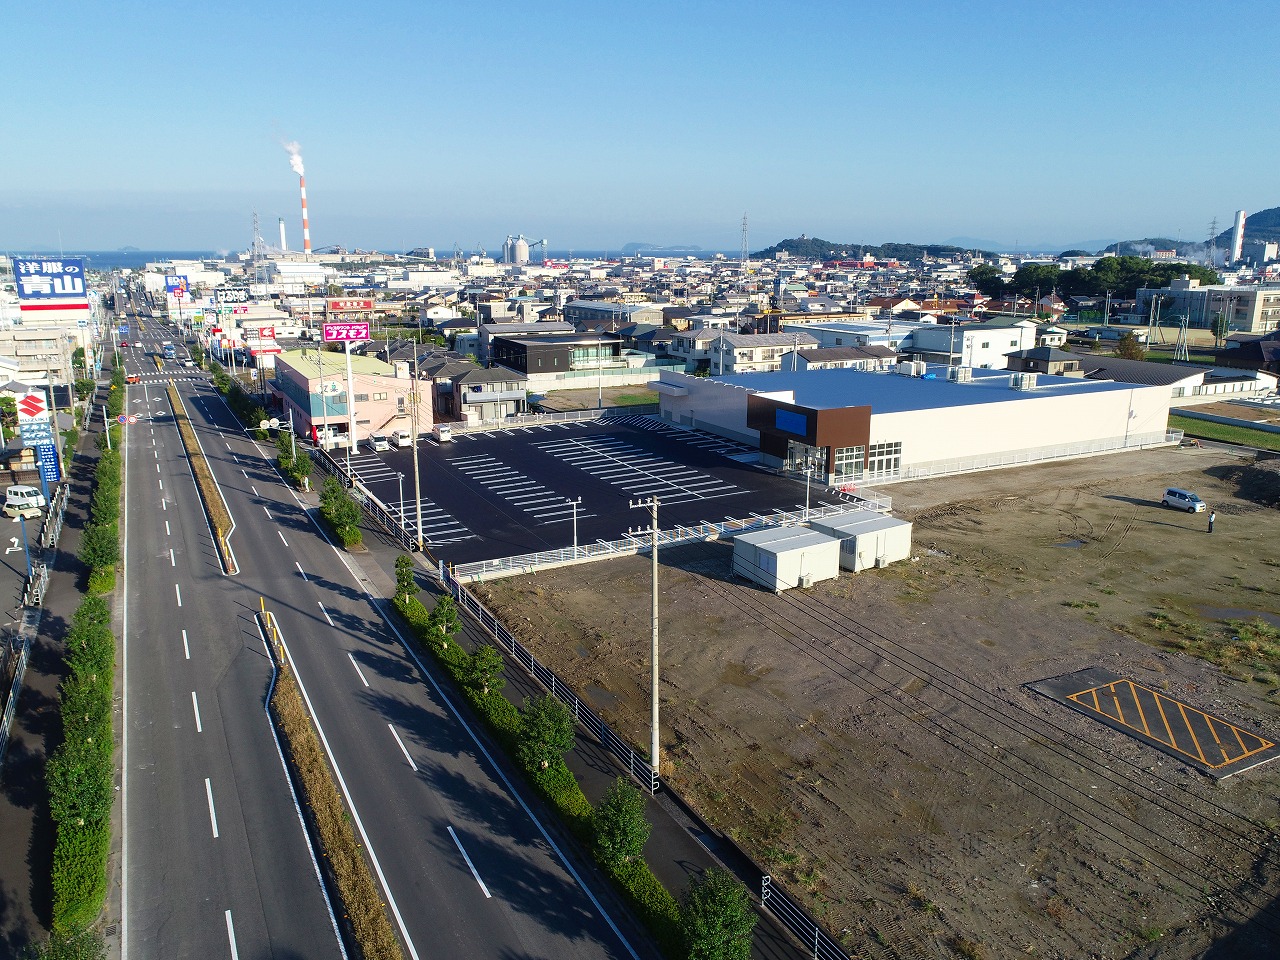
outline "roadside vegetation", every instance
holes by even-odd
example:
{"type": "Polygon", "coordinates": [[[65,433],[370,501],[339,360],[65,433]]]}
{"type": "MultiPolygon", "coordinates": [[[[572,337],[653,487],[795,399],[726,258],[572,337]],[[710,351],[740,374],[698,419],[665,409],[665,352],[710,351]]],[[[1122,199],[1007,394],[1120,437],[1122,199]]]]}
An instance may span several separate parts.
{"type": "Polygon", "coordinates": [[[313,472],[314,465],[305,448],[299,453],[296,448],[295,438],[287,431],[279,430],[275,442],[277,453],[277,467],[282,476],[298,488],[305,488],[313,472]]]}
{"type": "Polygon", "coordinates": [[[176,387],[171,383],[168,387],[169,397],[177,426],[185,448],[214,536],[216,545],[225,567],[230,568],[230,559],[226,547],[226,539],[232,528],[231,517],[213,476],[210,466],[205,458],[176,387]]]}
{"type": "Polygon", "coordinates": [[[619,889],[667,957],[694,960],[747,960],[756,918],[746,887],[725,871],[712,870],[693,880],[681,904],[657,879],[642,855],[652,827],[644,815],[645,796],[628,778],[617,779],[594,809],[564,760],[575,744],[575,721],[567,706],[550,694],[526,699],[519,708],[502,694],[504,659],[495,647],[482,643],[469,653],[455,641],[462,622],[451,596],[441,595],[430,610],[418,599],[412,557],[403,554],[396,562],[397,584],[394,605],[408,623],[420,649],[430,652],[451,677],[502,748],[512,757],[530,785],[554,810],[619,889]]]}
{"type": "Polygon", "coordinates": [[[323,482],[319,494],[320,502],[319,513],[326,524],[346,549],[361,546],[363,542],[362,533],[359,525],[361,518],[361,509],[348,490],[334,476],[327,476],[323,482]]]}
{"type": "Polygon", "coordinates": [[[1268,687],[1280,685],[1280,629],[1258,617],[1248,620],[1230,619],[1214,624],[1205,624],[1197,620],[1185,619],[1165,611],[1148,613],[1146,625],[1157,633],[1161,645],[1190,654],[1217,665],[1242,682],[1256,681],[1268,687]]]}
{"type": "Polygon", "coordinates": [[[1276,452],[1280,452],[1280,434],[1250,428],[1242,427],[1171,414],[1169,418],[1169,428],[1182,430],[1186,436],[1226,443],[1238,444],[1276,452]]]}
{"type": "Polygon", "coordinates": [[[402,960],[403,951],[385,909],[380,890],[372,874],[341,797],[287,661],[282,655],[277,657],[280,666],[270,705],[303,794],[304,808],[324,854],[323,863],[342,900],[342,919],[366,960],[402,960]]]}

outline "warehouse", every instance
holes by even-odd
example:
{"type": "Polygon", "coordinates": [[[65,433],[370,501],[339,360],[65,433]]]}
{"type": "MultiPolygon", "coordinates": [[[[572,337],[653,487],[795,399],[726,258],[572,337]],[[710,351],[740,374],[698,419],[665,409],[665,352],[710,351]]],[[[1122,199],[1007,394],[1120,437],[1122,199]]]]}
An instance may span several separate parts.
{"type": "Polygon", "coordinates": [[[899,364],[894,372],[866,372],[848,369],[773,372],[706,378],[665,371],[652,386],[660,395],[660,417],[671,422],[700,428],[758,446],[765,466],[806,473],[827,484],[844,487],[957,473],[1161,445],[1177,441],[1167,430],[1171,391],[1169,385],[1139,385],[911,362],[899,364]]]}

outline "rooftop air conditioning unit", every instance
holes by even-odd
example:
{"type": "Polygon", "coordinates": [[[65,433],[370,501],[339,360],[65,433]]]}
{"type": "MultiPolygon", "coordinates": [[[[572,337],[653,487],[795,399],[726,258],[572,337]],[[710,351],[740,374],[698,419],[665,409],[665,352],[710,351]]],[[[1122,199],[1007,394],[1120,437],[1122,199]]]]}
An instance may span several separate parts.
{"type": "Polygon", "coordinates": [[[1038,376],[1036,373],[1024,372],[1012,374],[1011,378],[1010,387],[1015,390],[1030,391],[1036,389],[1038,376]]]}
{"type": "Polygon", "coordinates": [[[812,586],[812,574],[800,574],[798,581],[798,587],[806,589],[812,586]]]}
{"type": "Polygon", "coordinates": [[[922,377],[925,373],[927,366],[924,361],[906,361],[898,363],[896,370],[897,373],[903,376],[914,377],[922,377]]]}
{"type": "Polygon", "coordinates": [[[950,366],[947,371],[947,379],[954,382],[963,383],[972,381],[972,368],[965,366],[950,366]]]}

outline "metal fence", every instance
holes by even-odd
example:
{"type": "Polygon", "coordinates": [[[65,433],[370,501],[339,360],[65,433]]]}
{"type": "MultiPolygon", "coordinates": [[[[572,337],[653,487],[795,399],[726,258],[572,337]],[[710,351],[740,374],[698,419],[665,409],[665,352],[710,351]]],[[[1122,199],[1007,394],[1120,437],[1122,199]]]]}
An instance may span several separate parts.
{"type": "Polygon", "coordinates": [[[39,536],[39,543],[44,548],[51,548],[56,545],[61,532],[68,495],[69,485],[64,483],[57,486],[49,509],[44,518],[39,536]]]}
{"type": "MultiPolygon", "coordinates": [[[[524,574],[543,568],[569,565],[647,552],[650,548],[652,537],[648,532],[638,532],[614,541],[604,541],[530,554],[457,565],[450,570],[452,576],[460,582],[472,582],[524,574]]],[[[813,508],[808,511],[778,511],[715,523],[703,522],[692,526],[676,525],[673,529],[658,531],[658,548],[719,539],[728,536],[767,528],[803,525],[812,519],[832,516],[861,509],[880,510],[878,503],[867,501],[869,505],[859,502],[836,504],[813,508]]],[[[854,496],[861,498],[866,495],[860,492],[854,496]]]]}
{"type": "Polygon", "coordinates": [[[36,607],[40,606],[47,589],[49,577],[48,568],[44,562],[31,561],[31,572],[27,578],[22,597],[22,602],[25,606],[36,607]]]}
{"type": "Polygon", "coordinates": [[[454,435],[464,435],[522,428],[557,423],[590,421],[634,412],[629,408],[597,408],[589,410],[558,411],[524,414],[494,419],[446,424],[454,435]]]}
{"type": "Polygon", "coordinates": [[[346,487],[350,489],[353,499],[358,503],[366,517],[379,526],[401,546],[406,550],[413,551],[417,548],[416,536],[404,523],[403,517],[398,517],[359,480],[347,471],[346,467],[335,459],[326,451],[318,449],[309,454],[322,471],[337,478],[346,487]]]}
{"type": "Polygon", "coordinates": [[[1181,442],[1183,431],[1171,430],[1075,443],[1015,450],[987,456],[939,461],[910,465],[897,478],[883,480],[878,482],[903,481],[951,475],[1019,465],[1075,458],[1110,452],[1145,449],[1158,446],[1175,445],[1181,442]]]}
{"type": "Polygon", "coordinates": [[[439,569],[440,579],[461,608],[472,614],[484,629],[535,679],[556,698],[567,705],[577,721],[584,727],[608,750],[618,758],[631,774],[653,794],[660,789],[660,779],[652,769],[648,758],[634,750],[624,739],[620,737],[549,668],[544,665],[497,620],[472,593],[442,563],[439,569]]]}
{"type": "Polygon", "coordinates": [[[16,709],[17,702],[24,678],[30,650],[30,637],[23,637],[7,699],[2,718],[0,718],[0,769],[2,769],[16,709]]]}
{"type": "Polygon", "coordinates": [[[761,904],[801,942],[815,960],[848,960],[849,953],[837,943],[799,907],[777,888],[773,885],[771,876],[764,873],[761,884],[761,904]]]}

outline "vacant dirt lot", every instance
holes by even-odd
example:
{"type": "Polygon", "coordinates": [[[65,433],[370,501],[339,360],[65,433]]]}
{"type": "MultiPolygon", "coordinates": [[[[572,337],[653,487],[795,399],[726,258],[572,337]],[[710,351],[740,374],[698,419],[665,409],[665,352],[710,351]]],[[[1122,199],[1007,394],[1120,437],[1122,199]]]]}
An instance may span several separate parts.
{"type": "MultiPolygon", "coordinates": [[[[1181,761],[1032,692],[1027,683],[1098,665],[1280,740],[1280,685],[1276,638],[1225,623],[1257,613],[1280,614],[1280,509],[1280,475],[1208,449],[1145,452],[886,487],[898,514],[915,521],[915,560],[775,596],[730,576],[730,545],[710,544],[664,552],[661,574],[664,771],[709,820],[744,844],[859,957],[1124,957],[1273,956],[1280,929],[1279,762],[1215,782],[1181,761]],[[1217,510],[1216,532],[1207,533],[1207,515],[1175,514],[1156,505],[1166,484],[1193,488],[1217,510]]],[[[648,742],[649,561],[638,557],[493,582],[479,591],[501,617],[637,745],[648,742]]]]}

